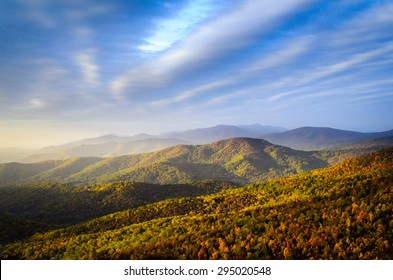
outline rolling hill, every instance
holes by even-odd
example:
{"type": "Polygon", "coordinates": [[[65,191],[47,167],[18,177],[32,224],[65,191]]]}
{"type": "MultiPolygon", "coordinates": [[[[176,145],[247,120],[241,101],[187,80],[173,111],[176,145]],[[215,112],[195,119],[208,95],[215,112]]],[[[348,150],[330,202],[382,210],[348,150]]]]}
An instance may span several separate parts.
{"type": "Polygon", "coordinates": [[[100,217],[87,222],[42,234],[37,234],[27,240],[11,243],[0,247],[2,259],[327,259],[392,259],[393,227],[393,148],[346,161],[334,166],[288,177],[255,184],[210,195],[166,200],[100,217]]]}

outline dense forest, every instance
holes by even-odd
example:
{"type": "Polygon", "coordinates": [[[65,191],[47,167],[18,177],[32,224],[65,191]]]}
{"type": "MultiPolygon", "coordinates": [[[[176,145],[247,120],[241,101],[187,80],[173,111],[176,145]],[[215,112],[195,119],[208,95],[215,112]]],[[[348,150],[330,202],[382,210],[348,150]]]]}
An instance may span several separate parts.
{"type": "Polygon", "coordinates": [[[172,198],[114,213],[63,228],[35,234],[29,238],[11,243],[1,245],[1,259],[8,259],[393,259],[393,149],[387,149],[379,152],[351,159],[330,167],[254,184],[245,187],[235,188],[228,186],[226,190],[208,195],[172,198]]]}

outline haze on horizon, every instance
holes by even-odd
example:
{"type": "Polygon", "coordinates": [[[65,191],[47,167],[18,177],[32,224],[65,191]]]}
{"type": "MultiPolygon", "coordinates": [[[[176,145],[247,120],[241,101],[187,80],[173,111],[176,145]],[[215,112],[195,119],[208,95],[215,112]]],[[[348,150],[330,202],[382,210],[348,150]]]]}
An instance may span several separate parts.
{"type": "Polygon", "coordinates": [[[23,147],[52,145],[82,138],[114,133],[131,135],[144,132],[153,134],[226,124],[258,124],[293,128],[304,126],[321,126],[365,132],[391,130],[393,125],[393,1],[331,1],[291,0],[229,1],[207,0],[171,1],[85,0],[2,0],[0,6],[0,147],[11,146],[23,147]]]}

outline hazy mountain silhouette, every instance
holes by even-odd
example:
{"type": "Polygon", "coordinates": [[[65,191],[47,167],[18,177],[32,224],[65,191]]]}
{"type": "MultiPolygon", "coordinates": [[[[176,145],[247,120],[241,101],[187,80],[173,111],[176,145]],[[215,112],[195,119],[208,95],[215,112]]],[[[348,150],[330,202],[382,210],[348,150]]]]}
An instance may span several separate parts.
{"type": "Polygon", "coordinates": [[[321,127],[302,127],[296,129],[264,136],[263,138],[275,144],[282,145],[296,149],[307,150],[329,148],[340,145],[349,144],[373,139],[374,138],[393,136],[393,130],[383,132],[371,133],[365,133],[321,127]]]}

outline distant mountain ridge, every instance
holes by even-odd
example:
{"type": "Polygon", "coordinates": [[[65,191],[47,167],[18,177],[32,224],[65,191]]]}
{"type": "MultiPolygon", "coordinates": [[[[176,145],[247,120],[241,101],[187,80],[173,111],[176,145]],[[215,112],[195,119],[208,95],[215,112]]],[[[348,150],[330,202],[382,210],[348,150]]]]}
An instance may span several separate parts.
{"type": "Polygon", "coordinates": [[[131,154],[147,153],[168,147],[183,144],[190,144],[188,141],[171,138],[145,138],[147,139],[142,139],[127,141],[112,142],[108,142],[92,144],[82,144],[75,146],[67,146],[63,148],[58,147],[48,151],[46,149],[40,150],[44,153],[38,153],[24,158],[23,162],[37,162],[47,160],[59,160],[74,157],[113,157],[131,154]]]}
{"type": "Polygon", "coordinates": [[[196,144],[207,144],[216,141],[228,139],[233,138],[245,137],[250,138],[261,138],[261,136],[266,135],[273,133],[282,132],[286,129],[278,127],[264,126],[256,124],[254,125],[244,125],[240,126],[226,125],[219,125],[212,127],[190,130],[178,132],[173,132],[162,134],[164,136],[176,138],[186,140],[192,142],[196,144]]]}
{"type": "Polygon", "coordinates": [[[375,138],[388,137],[393,136],[393,130],[382,132],[364,133],[337,129],[325,127],[302,127],[296,129],[264,136],[265,139],[275,144],[290,147],[294,149],[306,150],[323,149],[330,148],[336,146],[350,144],[374,139],[375,138]]]}

